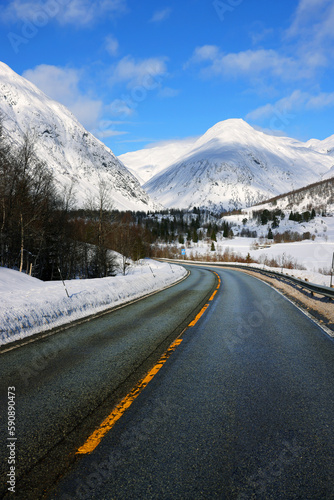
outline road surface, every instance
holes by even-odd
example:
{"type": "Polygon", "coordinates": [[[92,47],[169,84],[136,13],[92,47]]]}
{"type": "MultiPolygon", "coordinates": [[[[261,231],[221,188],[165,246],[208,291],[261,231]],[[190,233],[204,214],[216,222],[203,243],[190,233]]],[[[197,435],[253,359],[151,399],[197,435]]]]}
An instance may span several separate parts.
{"type": "MultiPolygon", "coordinates": [[[[126,308],[106,322],[113,325],[112,334],[100,326],[93,332],[74,332],[70,343],[55,356],[39,374],[31,378],[18,401],[18,419],[25,423],[27,433],[21,435],[21,447],[30,443],[22,457],[27,473],[17,484],[17,493],[23,498],[42,493],[35,483],[39,480],[48,490],[45,497],[55,499],[209,499],[334,499],[334,344],[322,330],[286,299],[260,280],[237,271],[215,268],[222,282],[215,294],[216,275],[200,267],[191,267],[192,277],[169,290],[171,303],[166,304],[162,293],[126,308]],[[107,421],[111,404],[103,404],[104,400],[120,401],[161,357],[161,353],[179,335],[178,340],[150,381],[92,450],[86,445],[102,421],[107,421]],[[42,447],[46,455],[39,470],[38,463],[29,474],[26,464],[30,445],[32,459],[42,447]],[[45,479],[45,472],[55,467],[55,457],[64,465],[58,469],[61,476],[55,486],[45,479]],[[132,360],[143,344],[147,346],[138,358],[148,358],[141,371],[132,360]],[[128,384],[122,380],[124,364],[130,365],[136,376],[127,375],[128,384]],[[65,444],[58,443],[54,451],[46,449],[63,432],[65,444]],[[148,355],[164,335],[167,339],[153,357],[148,355]],[[90,418],[86,416],[88,404],[102,409],[90,418]],[[84,423],[69,434],[75,415],[84,423]],[[120,390],[108,391],[109,383],[116,378],[120,390]],[[141,307],[148,299],[148,309],[141,307]],[[167,325],[174,321],[172,332],[167,325]]],[[[17,362],[12,353],[11,368],[17,362]]]]}
{"type": "Polygon", "coordinates": [[[214,287],[216,276],[203,270],[194,272],[188,279],[168,289],[127,306],[95,320],[80,325],[48,338],[0,354],[0,408],[2,427],[0,453],[0,499],[7,489],[8,457],[7,403],[8,399],[8,387],[15,387],[16,437],[16,498],[38,498],[44,488],[48,488],[58,476],[68,468],[80,443],[100,422],[114,406],[152,366],[203,305],[214,287]]]}

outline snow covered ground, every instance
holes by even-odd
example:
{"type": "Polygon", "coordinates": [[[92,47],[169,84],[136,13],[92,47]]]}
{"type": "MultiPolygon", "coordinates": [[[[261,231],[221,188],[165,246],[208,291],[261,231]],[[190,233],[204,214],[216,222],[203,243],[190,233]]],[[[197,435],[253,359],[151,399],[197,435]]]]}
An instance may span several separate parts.
{"type": "MultiPolygon", "coordinates": [[[[223,264],[227,264],[231,267],[236,266],[243,266],[246,268],[255,268],[282,273],[286,275],[294,277],[305,281],[323,286],[330,287],[330,276],[319,273],[306,270],[288,269],[284,267],[277,268],[261,264],[253,263],[250,264],[233,262],[222,262],[223,264]]],[[[186,260],[182,260],[185,265],[194,263],[203,264],[203,261],[186,260]]],[[[218,261],[216,262],[210,262],[214,265],[221,263],[218,261]]],[[[334,283],[334,277],[333,279],[333,285],[334,283]]]]}
{"type": "Polygon", "coordinates": [[[233,253],[245,258],[249,254],[251,258],[262,264],[252,264],[252,266],[264,268],[282,272],[325,286],[330,286],[330,272],[334,250],[334,217],[317,217],[306,224],[301,224],[293,221],[289,221],[287,217],[281,222],[279,228],[273,232],[293,231],[301,234],[308,231],[315,236],[314,240],[304,240],[299,242],[283,243],[276,243],[265,238],[268,233],[269,224],[264,226],[253,223],[251,220],[244,226],[242,221],[250,215],[246,210],[244,214],[224,217],[224,221],[234,224],[232,228],[234,233],[238,234],[243,227],[247,227],[251,231],[256,230],[259,237],[255,238],[237,236],[231,239],[223,238],[221,231],[217,236],[217,242],[215,242],[215,252],[211,251],[211,242],[200,241],[196,243],[191,243],[190,247],[186,246],[185,251],[185,259],[192,259],[208,257],[218,257],[226,252],[233,253]],[[280,268],[262,265],[274,257],[280,268]],[[305,268],[304,270],[294,269],[288,269],[283,265],[290,261],[297,267],[305,268]]]}
{"type": "MultiPolygon", "coordinates": [[[[196,255],[201,256],[209,255],[213,256],[218,253],[223,254],[225,250],[246,257],[248,253],[255,260],[261,260],[274,258],[283,265],[279,268],[273,268],[259,264],[258,267],[280,271],[283,267],[283,272],[303,279],[307,278],[311,282],[326,286],[330,285],[330,276],[327,274],[330,270],[334,248],[334,242],[304,241],[300,242],[273,244],[271,246],[254,250],[252,245],[259,240],[252,238],[237,237],[231,240],[219,241],[216,244],[216,252],[211,252],[209,245],[195,244],[190,248],[186,249],[185,259],[196,258],[196,255]],[[296,264],[305,268],[305,270],[293,269],[286,269],[283,263],[288,261],[292,261],[296,264]],[[326,275],[318,271],[321,269],[326,271],[326,275]]],[[[257,264],[252,264],[252,266],[257,266],[257,264]]]]}
{"type": "Polygon", "coordinates": [[[186,270],[181,266],[167,264],[145,259],[136,266],[131,266],[127,275],[97,279],[71,280],[65,282],[69,298],[61,281],[44,282],[17,271],[0,267],[0,346],[42,331],[48,330],[119,305],[165,287],[180,279],[186,275],[186,270]]]}

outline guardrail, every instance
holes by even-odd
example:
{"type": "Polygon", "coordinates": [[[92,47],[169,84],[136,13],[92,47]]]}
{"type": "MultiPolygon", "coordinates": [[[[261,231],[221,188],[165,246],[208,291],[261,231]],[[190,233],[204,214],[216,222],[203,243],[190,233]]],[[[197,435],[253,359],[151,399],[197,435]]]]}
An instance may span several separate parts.
{"type": "MultiPolygon", "coordinates": [[[[261,269],[248,265],[244,265],[229,263],[215,263],[207,262],[212,266],[223,267],[227,267],[253,271],[261,274],[278,278],[293,282],[297,284],[303,288],[308,290],[314,293],[325,296],[332,299],[334,298],[334,289],[329,287],[319,285],[312,283],[287,275],[278,272],[261,269]]],[[[191,264],[191,261],[188,262],[183,260],[175,259],[160,259],[163,260],[171,260],[176,261],[180,263],[187,264],[187,263],[191,264]]],[[[199,261],[195,263],[201,264],[205,264],[205,262],[199,262],[199,261]]]]}

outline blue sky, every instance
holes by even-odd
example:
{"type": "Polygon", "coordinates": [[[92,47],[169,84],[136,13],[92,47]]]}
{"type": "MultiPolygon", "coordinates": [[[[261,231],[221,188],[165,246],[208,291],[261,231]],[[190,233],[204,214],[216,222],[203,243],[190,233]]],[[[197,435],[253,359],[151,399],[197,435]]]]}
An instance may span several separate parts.
{"type": "Polygon", "coordinates": [[[0,7],[1,59],[16,72],[32,81],[47,94],[66,105],[88,129],[108,145],[116,155],[142,148],[153,143],[201,135],[217,122],[230,118],[242,118],[251,124],[273,132],[277,131],[302,140],[313,138],[323,139],[334,134],[334,60],[334,4],[332,0],[283,0],[272,2],[260,0],[168,0],[161,2],[150,0],[42,0],[3,0],[0,7]]]}

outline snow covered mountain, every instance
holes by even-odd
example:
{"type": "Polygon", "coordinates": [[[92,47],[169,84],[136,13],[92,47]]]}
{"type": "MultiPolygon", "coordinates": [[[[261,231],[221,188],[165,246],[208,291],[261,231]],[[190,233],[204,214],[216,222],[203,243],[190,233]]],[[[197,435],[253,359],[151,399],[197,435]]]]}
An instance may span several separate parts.
{"type": "Polygon", "coordinates": [[[137,151],[124,154],[118,157],[124,164],[137,178],[143,184],[166,168],[180,159],[191,149],[196,140],[195,138],[190,138],[188,139],[180,140],[137,151]]]}
{"type": "Polygon", "coordinates": [[[59,186],[70,186],[74,180],[77,207],[83,206],[87,198],[98,194],[100,180],[104,181],[108,187],[114,208],[121,210],[153,210],[157,207],[141,187],[138,181],[114,155],[111,150],[86,130],[66,107],[48,97],[34,85],[14,72],[4,63],[0,62],[0,110],[4,118],[4,131],[10,141],[20,145],[24,133],[30,132],[34,135],[36,142],[36,153],[39,159],[44,160],[49,168],[53,171],[55,179],[59,186]]]}
{"type": "Polygon", "coordinates": [[[308,147],[316,151],[333,156],[334,156],[334,135],[331,136],[323,140],[313,139],[310,140],[306,143],[307,147],[308,147]]]}
{"type": "Polygon", "coordinates": [[[241,119],[231,119],[216,124],[197,140],[184,156],[150,179],[143,187],[157,201],[167,207],[188,208],[196,206],[209,208],[213,210],[228,210],[252,205],[270,197],[319,181],[330,172],[334,164],[334,158],[327,153],[319,152],[296,140],[286,137],[271,136],[256,130],[241,119]]]}

